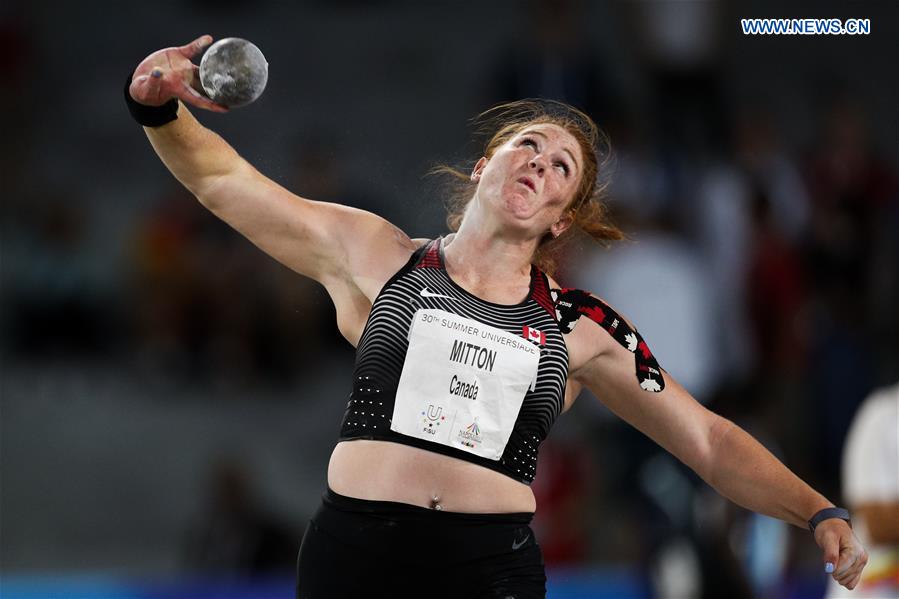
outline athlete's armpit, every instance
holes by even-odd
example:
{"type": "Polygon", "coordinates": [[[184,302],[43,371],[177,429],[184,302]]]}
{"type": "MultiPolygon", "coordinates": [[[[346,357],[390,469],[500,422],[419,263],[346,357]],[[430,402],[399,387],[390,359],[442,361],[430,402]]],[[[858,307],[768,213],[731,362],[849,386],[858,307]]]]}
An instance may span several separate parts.
{"type": "Polygon", "coordinates": [[[583,290],[567,288],[551,290],[560,329],[566,334],[572,332],[581,317],[585,316],[596,323],[625,348],[635,355],[636,375],[642,389],[652,392],[660,392],[666,387],[662,371],[656,359],[637,330],[633,328],[607,304],[598,298],[583,290]]]}

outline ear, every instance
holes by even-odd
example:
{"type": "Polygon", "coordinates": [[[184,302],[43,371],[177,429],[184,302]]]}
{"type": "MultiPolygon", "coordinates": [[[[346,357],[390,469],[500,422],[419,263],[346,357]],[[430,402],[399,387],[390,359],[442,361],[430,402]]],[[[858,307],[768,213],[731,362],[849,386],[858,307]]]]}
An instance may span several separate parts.
{"type": "Polygon", "coordinates": [[[471,181],[477,182],[480,178],[483,170],[487,163],[487,157],[481,157],[476,163],[472,170],[471,177],[471,181]]]}
{"type": "Polygon", "coordinates": [[[566,211],[557,221],[550,226],[550,232],[554,237],[558,237],[561,235],[573,225],[574,221],[574,215],[572,211],[566,211]]]}

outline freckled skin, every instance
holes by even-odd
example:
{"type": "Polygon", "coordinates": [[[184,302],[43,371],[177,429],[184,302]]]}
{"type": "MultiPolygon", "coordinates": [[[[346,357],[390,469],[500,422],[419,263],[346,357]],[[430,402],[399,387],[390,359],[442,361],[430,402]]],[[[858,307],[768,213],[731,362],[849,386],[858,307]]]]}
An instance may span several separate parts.
{"type": "Polygon", "coordinates": [[[489,160],[482,159],[476,166],[473,175],[479,182],[475,200],[485,205],[496,218],[508,225],[538,237],[563,216],[579,185],[582,159],[579,143],[563,128],[550,124],[530,125],[498,149],[489,160]],[[529,177],[535,186],[533,190],[518,181],[523,177],[529,177]]]}

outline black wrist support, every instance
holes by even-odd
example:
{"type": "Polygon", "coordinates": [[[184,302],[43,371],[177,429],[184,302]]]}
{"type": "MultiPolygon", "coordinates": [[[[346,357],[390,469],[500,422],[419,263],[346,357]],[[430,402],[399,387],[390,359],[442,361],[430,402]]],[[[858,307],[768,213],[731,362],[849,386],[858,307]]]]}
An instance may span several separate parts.
{"type": "Polygon", "coordinates": [[[808,522],[810,531],[814,533],[816,527],[824,520],[834,518],[845,520],[851,526],[850,514],[847,509],[833,507],[835,508],[826,508],[821,510],[814,514],[808,522]]]}
{"type": "Polygon", "coordinates": [[[177,119],[178,104],[178,100],[174,98],[160,106],[150,106],[139,103],[132,98],[129,91],[130,85],[132,81],[132,76],[130,73],[125,81],[124,94],[126,103],[129,111],[133,119],[143,126],[148,127],[158,127],[172,121],[177,119]]]}

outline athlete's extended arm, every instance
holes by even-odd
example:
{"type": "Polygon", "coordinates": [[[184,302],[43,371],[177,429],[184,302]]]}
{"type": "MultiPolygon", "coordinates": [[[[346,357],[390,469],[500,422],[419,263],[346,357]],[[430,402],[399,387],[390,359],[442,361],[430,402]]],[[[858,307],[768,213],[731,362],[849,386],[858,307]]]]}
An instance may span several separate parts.
{"type": "Polygon", "coordinates": [[[178,119],[159,127],[144,129],[154,149],[172,173],[201,203],[263,250],[290,268],[323,283],[338,304],[342,284],[356,285],[370,298],[409,254],[413,246],[407,237],[386,221],[370,213],[341,205],[312,201],[295,195],[261,174],[217,134],[202,126],[188,111],[185,104],[220,112],[226,110],[198,92],[198,69],[190,60],[213,41],[210,36],[202,36],[190,44],[158,50],[142,61],[135,71],[129,91],[134,99],[143,104],[159,106],[174,97],[180,100],[178,119]]]}
{"type": "MultiPolygon", "coordinates": [[[[732,422],[708,410],[700,404],[667,373],[662,373],[665,383],[660,391],[642,389],[635,372],[635,355],[594,322],[582,322],[571,334],[572,344],[592,348],[587,359],[581,361],[571,376],[589,388],[617,415],[643,432],[690,467],[721,494],[744,507],[806,528],[808,520],[818,511],[834,505],[793,473],[751,436],[732,422]]],[[[855,588],[868,556],[845,520],[827,519],[816,527],[815,540],[824,553],[824,561],[834,564],[834,579],[848,588],[855,588]]]]}

